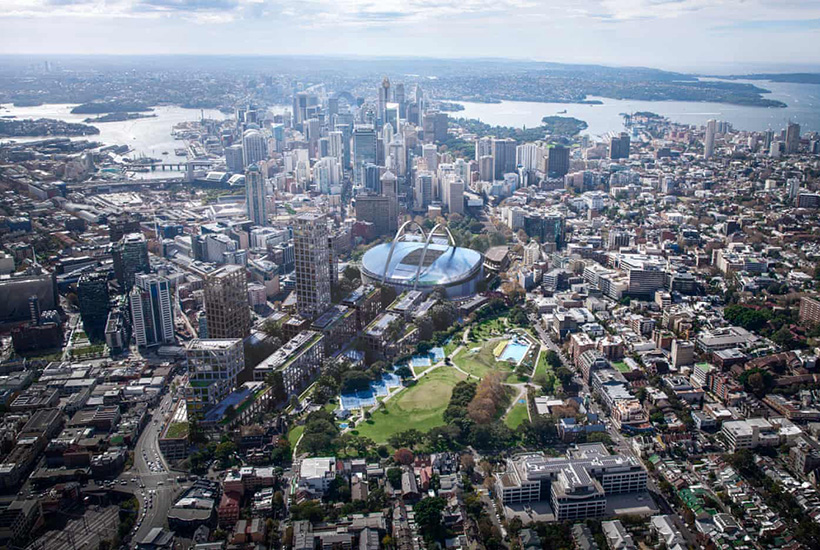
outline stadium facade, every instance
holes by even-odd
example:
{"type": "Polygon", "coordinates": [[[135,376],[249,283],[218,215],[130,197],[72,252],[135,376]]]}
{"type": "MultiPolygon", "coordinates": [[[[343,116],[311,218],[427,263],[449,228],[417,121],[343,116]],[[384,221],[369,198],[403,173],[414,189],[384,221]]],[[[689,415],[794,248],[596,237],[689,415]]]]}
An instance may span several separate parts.
{"type": "Polygon", "coordinates": [[[445,227],[436,226],[426,236],[422,227],[416,226],[422,236],[405,234],[407,227],[415,222],[406,222],[398,231],[393,241],[375,246],[366,252],[362,259],[361,273],[363,281],[370,284],[382,284],[390,286],[398,293],[409,290],[417,290],[427,294],[438,288],[443,289],[447,298],[455,300],[469,297],[477,293],[478,283],[484,278],[482,254],[471,249],[456,246],[453,237],[445,227]],[[437,233],[438,229],[444,233],[437,233]]]}

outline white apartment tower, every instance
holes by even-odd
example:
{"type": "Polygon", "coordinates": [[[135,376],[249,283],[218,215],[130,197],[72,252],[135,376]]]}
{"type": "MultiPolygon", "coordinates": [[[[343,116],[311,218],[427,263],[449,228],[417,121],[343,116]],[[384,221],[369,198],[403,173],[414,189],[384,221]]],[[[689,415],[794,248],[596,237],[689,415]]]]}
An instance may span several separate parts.
{"type": "Polygon", "coordinates": [[[265,179],[259,167],[255,163],[247,168],[245,175],[246,195],[246,204],[248,217],[255,226],[263,226],[267,225],[267,199],[265,185],[265,179]]]}
{"type": "Polygon", "coordinates": [[[175,342],[170,283],[167,278],[152,274],[136,274],[135,279],[135,286],[129,294],[134,336],[139,347],[145,347],[175,342]]]}

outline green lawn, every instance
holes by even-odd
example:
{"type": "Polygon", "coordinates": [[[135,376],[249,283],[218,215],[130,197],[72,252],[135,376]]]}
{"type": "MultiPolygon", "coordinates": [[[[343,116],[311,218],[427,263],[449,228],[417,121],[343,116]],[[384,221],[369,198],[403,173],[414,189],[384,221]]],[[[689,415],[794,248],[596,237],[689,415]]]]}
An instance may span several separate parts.
{"type": "Polygon", "coordinates": [[[189,426],[188,422],[178,422],[170,425],[166,433],[166,437],[170,439],[174,439],[188,436],[187,435],[189,426]]]}
{"type": "Polygon", "coordinates": [[[422,377],[416,385],[403,390],[375,412],[371,419],[357,425],[356,431],[359,435],[368,437],[378,443],[384,443],[391,435],[407,429],[412,428],[425,432],[432,428],[443,424],[443,413],[447,406],[455,384],[465,378],[463,374],[454,369],[444,366],[422,377]]]}
{"type": "Polygon", "coordinates": [[[546,357],[548,350],[545,346],[542,346],[540,358],[538,362],[533,378],[534,382],[540,375],[545,375],[548,381],[553,381],[553,390],[548,392],[551,393],[558,388],[560,384],[555,376],[553,369],[546,361],[546,357]]]}
{"type": "Polygon", "coordinates": [[[444,349],[445,355],[449,357],[462,343],[463,331],[458,331],[447,344],[444,345],[444,349]]]}
{"type": "Polygon", "coordinates": [[[505,424],[512,429],[516,428],[525,420],[529,419],[526,403],[518,403],[509,411],[504,420],[505,424]]]}
{"type": "Polygon", "coordinates": [[[496,361],[493,351],[499,344],[502,339],[496,338],[494,339],[471,343],[452,358],[453,363],[466,372],[480,378],[491,372],[499,371],[508,375],[514,372],[508,362],[500,362],[496,361]],[[477,352],[472,352],[476,348],[480,348],[477,352]]]}
{"type": "Polygon", "coordinates": [[[470,331],[469,340],[473,342],[482,342],[492,338],[501,336],[507,332],[507,321],[506,317],[499,317],[485,320],[471,327],[470,331]]]}
{"type": "Polygon", "coordinates": [[[304,431],[305,427],[304,425],[300,425],[292,428],[288,433],[288,440],[290,443],[291,447],[295,447],[296,444],[304,431]]]}
{"type": "Polygon", "coordinates": [[[419,376],[423,373],[433,367],[431,366],[427,366],[411,367],[411,369],[415,375],[415,376],[419,376]]]}

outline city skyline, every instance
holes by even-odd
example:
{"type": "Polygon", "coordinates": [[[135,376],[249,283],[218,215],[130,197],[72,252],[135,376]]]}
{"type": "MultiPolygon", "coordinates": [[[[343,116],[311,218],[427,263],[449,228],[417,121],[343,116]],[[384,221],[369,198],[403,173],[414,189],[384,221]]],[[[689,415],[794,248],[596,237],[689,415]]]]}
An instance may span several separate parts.
{"type": "Polygon", "coordinates": [[[7,40],[0,44],[1,54],[99,54],[101,44],[107,54],[216,54],[384,56],[412,56],[442,58],[494,57],[564,62],[651,66],[665,69],[711,72],[806,70],[820,65],[812,45],[820,32],[820,1],[791,1],[770,5],[759,0],[728,0],[714,3],[704,0],[632,0],[626,1],[596,0],[579,6],[567,0],[544,2],[524,0],[501,0],[495,3],[414,0],[407,2],[371,2],[363,0],[295,2],[256,0],[8,0],[0,20],[7,40]],[[332,52],[326,45],[333,36],[332,52]]]}

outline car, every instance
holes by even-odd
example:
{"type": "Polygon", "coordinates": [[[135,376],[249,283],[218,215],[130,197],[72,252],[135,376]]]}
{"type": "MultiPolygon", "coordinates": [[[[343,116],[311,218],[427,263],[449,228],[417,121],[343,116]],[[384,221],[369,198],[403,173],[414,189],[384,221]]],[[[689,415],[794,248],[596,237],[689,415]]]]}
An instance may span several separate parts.
{"type": "Polygon", "coordinates": [[[164,481],[159,481],[157,485],[159,486],[163,486],[164,485],[164,481]]]}

